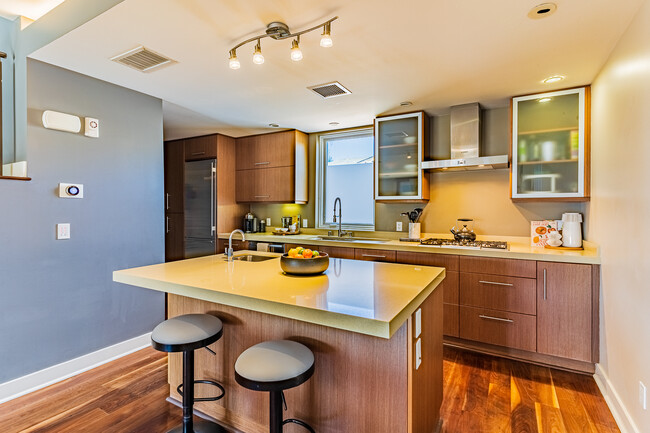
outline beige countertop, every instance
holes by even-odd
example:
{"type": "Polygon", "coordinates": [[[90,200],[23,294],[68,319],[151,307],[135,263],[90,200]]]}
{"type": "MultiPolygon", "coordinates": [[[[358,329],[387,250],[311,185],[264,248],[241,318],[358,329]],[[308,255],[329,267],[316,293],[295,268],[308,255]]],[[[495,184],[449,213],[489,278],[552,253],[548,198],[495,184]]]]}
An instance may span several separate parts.
{"type": "Polygon", "coordinates": [[[252,254],[269,256],[274,258],[262,262],[226,261],[224,255],[215,255],[117,271],[113,273],[113,281],[131,285],[303,321],[383,338],[390,338],[439,284],[446,277],[444,268],[340,259],[330,259],[329,269],[323,274],[315,276],[292,276],[283,273],[280,267],[280,254],[240,251],[234,255],[252,254]]]}
{"type": "MultiPolygon", "coordinates": [[[[584,240],[584,251],[564,251],[530,246],[530,239],[526,237],[478,236],[478,240],[503,240],[508,242],[509,250],[505,251],[485,249],[481,250],[474,250],[425,246],[409,242],[402,242],[397,239],[389,239],[388,236],[395,236],[395,233],[384,232],[378,233],[359,232],[354,234],[359,236],[383,238],[386,242],[368,241],[355,241],[319,240],[315,230],[311,230],[295,235],[274,235],[270,233],[256,233],[246,234],[246,240],[273,243],[287,243],[330,246],[356,248],[378,249],[427,253],[463,255],[557,262],[591,264],[600,264],[599,246],[584,240]]],[[[451,235],[431,234],[423,234],[423,238],[433,237],[446,238],[451,235]]],[[[219,238],[228,239],[229,233],[220,233],[219,238]]],[[[406,233],[396,233],[400,236],[406,237],[406,233]]],[[[239,240],[241,236],[237,234],[235,239],[239,240]]]]}

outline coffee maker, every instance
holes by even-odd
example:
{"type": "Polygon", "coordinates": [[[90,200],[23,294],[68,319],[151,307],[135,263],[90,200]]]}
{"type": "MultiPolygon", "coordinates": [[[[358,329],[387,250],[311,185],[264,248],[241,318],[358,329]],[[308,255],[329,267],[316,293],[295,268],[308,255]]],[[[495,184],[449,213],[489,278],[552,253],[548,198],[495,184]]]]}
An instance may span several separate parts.
{"type": "Polygon", "coordinates": [[[249,212],[245,215],[244,220],[244,232],[247,233],[254,233],[258,231],[258,221],[256,217],[250,212],[249,212]]]}

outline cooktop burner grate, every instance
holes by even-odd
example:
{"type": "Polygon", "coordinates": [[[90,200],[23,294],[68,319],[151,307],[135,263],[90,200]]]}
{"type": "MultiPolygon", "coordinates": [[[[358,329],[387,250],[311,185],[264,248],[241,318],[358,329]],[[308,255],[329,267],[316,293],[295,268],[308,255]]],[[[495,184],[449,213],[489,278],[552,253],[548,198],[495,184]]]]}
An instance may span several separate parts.
{"type": "Polygon", "coordinates": [[[508,246],[507,242],[499,241],[474,241],[460,242],[453,239],[431,238],[421,240],[421,245],[427,246],[451,248],[468,249],[485,249],[508,250],[508,246]]]}

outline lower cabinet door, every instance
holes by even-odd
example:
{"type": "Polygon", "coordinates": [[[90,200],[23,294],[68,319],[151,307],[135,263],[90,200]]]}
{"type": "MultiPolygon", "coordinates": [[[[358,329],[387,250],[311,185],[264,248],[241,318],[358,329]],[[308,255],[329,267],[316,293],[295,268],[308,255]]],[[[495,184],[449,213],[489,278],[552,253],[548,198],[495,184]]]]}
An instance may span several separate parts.
{"type": "Polygon", "coordinates": [[[536,316],[466,306],[460,305],[460,338],[501,346],[529,351],[536,352],[536,316]]]}
{"type": "Polygon", "coordinates": [[[180,213],[170,213],[165,216],[165,259],[167,262],[184,259],[184,214],[180,213]]]}
{"type": "Polygon", "coordinates": [[[547,262],[538,262],[537,287],[537,349],[539,353],[588,362],[592,362],[592,294],[591,265],[547,262]]]}
{"type": "Polygon", "coordinates": [[[443,335],[448,336],[455,337],[459,337],[459,305],[455,304],[451,304],[443,303],[443,335]]]}

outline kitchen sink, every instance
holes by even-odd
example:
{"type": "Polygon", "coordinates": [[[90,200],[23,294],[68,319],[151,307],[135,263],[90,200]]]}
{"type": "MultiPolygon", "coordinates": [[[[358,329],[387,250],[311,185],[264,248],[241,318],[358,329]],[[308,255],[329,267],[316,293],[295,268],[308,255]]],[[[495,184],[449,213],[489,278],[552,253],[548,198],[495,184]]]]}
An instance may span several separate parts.
{"type": "Polygon", "coordinates": [[[385,243],[390,241],[390,239],[375,238],[365,237],[348,237],[326,236],[319,236],[314,239],[319,240],[333,241],[344,242],[348,242],[371,243],[385,243]]]}
{"type": "MultiPolygon", "coordinates": [[[[243,255],[233,256],[233,261],[259,262],[273,259],[278,257],[271,256],[267,256],[257,255],[245,254],[247,255],[243,255]]],[[[224,259],[227,260],[227,257],[224,259]]]]}

